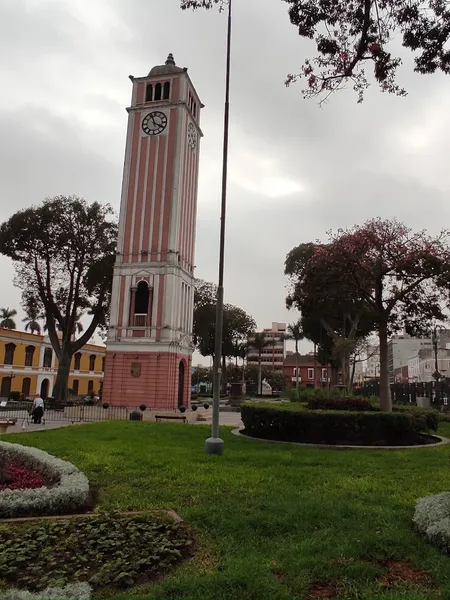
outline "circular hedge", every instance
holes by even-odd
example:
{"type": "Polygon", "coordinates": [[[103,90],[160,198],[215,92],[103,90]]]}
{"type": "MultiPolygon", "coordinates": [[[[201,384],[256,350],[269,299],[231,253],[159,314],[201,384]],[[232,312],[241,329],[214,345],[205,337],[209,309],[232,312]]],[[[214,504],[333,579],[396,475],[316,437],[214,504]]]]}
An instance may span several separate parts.
{"type": "Polygon", "coordinates": [[[82,473],[72,463],[61,460],[39,449],[0,441],[0,465],[14,463],[40,474],[44,478],[46,485],[33,489],[4,489],[0,491],[0,518],[10,518],[17,517],[73,513],[85,507],[89,499],[89,482],[86,476],[82,473]]]}
{"type": "Polygon", "coordinates": [[[312,410],[297,404],[276,404],[268,402],[257,403],[244,403],[241,409],[241,416],[247,435],[264,439],[304,443],[334,445],[401,446],[423,444],[433,440],[422,435],[438,429],[438,414],[431,410],[408,408],[389,413],[364,408],[356,411],[355,407],[345,410],[312,410]]]}

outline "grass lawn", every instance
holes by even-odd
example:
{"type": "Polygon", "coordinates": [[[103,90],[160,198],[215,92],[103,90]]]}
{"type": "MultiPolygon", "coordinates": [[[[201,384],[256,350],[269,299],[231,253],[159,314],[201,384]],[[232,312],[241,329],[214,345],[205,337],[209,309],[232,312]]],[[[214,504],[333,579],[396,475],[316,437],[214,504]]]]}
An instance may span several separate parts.
{"type": "MultiPolygon", "coordinates": [[[[78,465],[94,483],[101,486],[100,509],[132,510],[166,507],[176,510],[196,532],[198,545],[196,557],[161,582],[115,597],[119,598],[209,600],[297,600],[320,596],[318,581],[334,590],[334,599],[389,600],[450,599],[450,560],[417,538],[410,528],[416,498],[450,489],[450,447],[392,451],[328,450],[302,448],[279,444],[265,444],[232,436],[229,429],[222,429],[227,451],[222,457],[204,455],[204,440],[209,434],[209,427],[174,424],[152,424],[137,422],[110,422],[72,427],[40,433],[0,436],[3,440],[36,446],[78,465]],[[380,563],[387,560],[408,562],[413,568],[428,570],[432,580],[403,581],[394,577],[386,579],[380,563]]],[[[442,424],[440,432],[450,437],[450,423],[442,424]]]]}

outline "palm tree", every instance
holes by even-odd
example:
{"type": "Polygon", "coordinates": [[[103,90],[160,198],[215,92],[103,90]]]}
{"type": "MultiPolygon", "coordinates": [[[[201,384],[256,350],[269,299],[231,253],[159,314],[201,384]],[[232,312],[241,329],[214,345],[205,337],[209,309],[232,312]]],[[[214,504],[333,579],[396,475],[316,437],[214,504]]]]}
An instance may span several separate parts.
{"type": "Polygon", "coordinates": [[[242,359],[242,383],[244,389],[245,381],[245,359],[247,358],[249,347],[247,342],[246,342],[239,344],[237,351],[237,356],[242,359]]]}
{"type": "Polygon", "coordinates": [[[295,340],[295,348],[296,370],[296,387],[298,390],[299,384],[299,356],[298,345],[299,341],[303,340],[305,336],[302,329],[300,319],[295,323],[289,324],[286,329],[287,333],[285,337],[286,339],[295,340]]]}
{"type": "Polygon", "coordinates": [[[262,396],[262,371],[261,362],[262,352],[264,348],[272,344],[272,341],[266,338],[264,332],[260,333],[256,333],[250,343],[249,346],[254,349],[258,352],[258,394],[262,396]]]}
{"type": "Polygon", "coordinates": [[[17,311],[15,309],[11,309],[7,308],[0,308],[0,327],[7,329],[16,329],[16,324],[13,318],[17,315],[17,311]]]}
{"type": "Polygon", "coordinates": [[[41,334],[41,326],[38,321],[41,317],[40,311],[37,303],[31,300],[26,304],[25,309],[26,317],[21,321],[25,323],[25,331],[31,331],[29,332],[34,333],[41,334]]]}

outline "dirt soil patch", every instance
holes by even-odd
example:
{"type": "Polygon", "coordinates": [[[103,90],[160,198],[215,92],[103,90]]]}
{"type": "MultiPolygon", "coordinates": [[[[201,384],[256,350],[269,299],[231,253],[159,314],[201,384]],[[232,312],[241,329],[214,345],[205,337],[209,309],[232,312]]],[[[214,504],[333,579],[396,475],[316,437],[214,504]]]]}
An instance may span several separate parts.
{"type": "Polygon", "coordinates": [[[381,577],[380,582],[389,587],[407,582],[429,587],[433,585],[432,577],[428,571],[416,569],[410,566],[407,562],[401,561],[386,561],[379,564],[385,570],[385,574],[381,577]]]}
{"type": "Polygon", "coordinates": [[[326,600],[332,600],[336,598],[336,584],[332,582],[326,581],[318,581],[313,584],[310,592],[306,595],[306,599],[311,600],[321,599],[326,600]]]}

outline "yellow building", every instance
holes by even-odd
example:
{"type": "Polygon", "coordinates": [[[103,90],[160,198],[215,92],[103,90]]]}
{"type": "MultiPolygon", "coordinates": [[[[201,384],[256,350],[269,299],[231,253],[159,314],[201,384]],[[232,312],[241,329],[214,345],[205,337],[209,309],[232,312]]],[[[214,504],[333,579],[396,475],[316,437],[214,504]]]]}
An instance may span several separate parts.
{"type": "MultiPolygon", "coordinates": [[[[48,337],[21,331],[0,328],[0,375],[1,381],[0,398],[8,398],[11,392],[23,393],[27,397],[40,393],[43,398],[51,396],[56,377],[58,362],[48,337]]],[[[75,395],[98,394],[101,388],[103,377],[105,353],[105,346],[86,344],[72,359],[69,387],[75,395]]]]}

